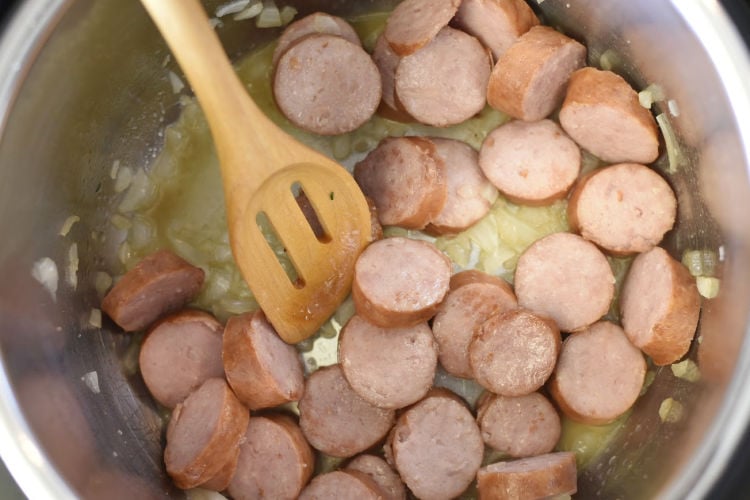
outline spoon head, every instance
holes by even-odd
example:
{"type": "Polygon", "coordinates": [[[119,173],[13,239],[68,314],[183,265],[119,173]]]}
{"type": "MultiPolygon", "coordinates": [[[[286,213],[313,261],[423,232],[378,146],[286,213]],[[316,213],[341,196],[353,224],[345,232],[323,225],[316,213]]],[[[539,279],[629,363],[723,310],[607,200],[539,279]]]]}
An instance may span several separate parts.
{"type": "Polygon", "coordinates": [[[233,252],[239,268],[263,311],[282,339],[288,343],[296,343],[305,339],[317,331],[334,312],[350,292],[355,261],[371,238],[371,217],[366,200],[350,173],[337,164],[297,163],[279,170],[269,177],[248,201],[245,210],[229,221],[233,252]],[[299,190],[303,192],[315,214],[319,226],[305,216],[295,196],[299,190]],[[281,265],[279,257],[284,252],[295,269],[289,274],[281,265]],[[267,223],[266,234],[261,228],[263,218],[267,223]],[[269,239],[277,242],[270,245],[269,239]],[[268,228],[273,234],[269,237],[268,228]]]}

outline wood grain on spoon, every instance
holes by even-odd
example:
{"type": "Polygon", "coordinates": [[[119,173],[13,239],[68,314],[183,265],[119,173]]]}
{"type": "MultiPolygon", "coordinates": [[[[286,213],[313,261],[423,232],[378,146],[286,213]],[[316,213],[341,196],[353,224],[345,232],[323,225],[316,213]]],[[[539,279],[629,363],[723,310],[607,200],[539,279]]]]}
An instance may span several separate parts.
{"type": "Polygon", "coordinates": [[[257,107],[236,75],[198,0],[141,0],[178,61],[193,89],[207,118],[221,165],[230,240],[235,260],[249,286],[270,322],[286,342],[296,343],[312,335],[332,314],[350,291],[354,261],[370,239],[370,216],[366,200],[349,172],[325,156],[296,141],[281,130],[257,107]],[[294,266],[298,277],[295,283],[288,277],[258,226],[258,214],[265,214],[294,266]],[[327,236],[317,239],[296,201],[292,188],[299,184],[311,203],[327,236]]]}

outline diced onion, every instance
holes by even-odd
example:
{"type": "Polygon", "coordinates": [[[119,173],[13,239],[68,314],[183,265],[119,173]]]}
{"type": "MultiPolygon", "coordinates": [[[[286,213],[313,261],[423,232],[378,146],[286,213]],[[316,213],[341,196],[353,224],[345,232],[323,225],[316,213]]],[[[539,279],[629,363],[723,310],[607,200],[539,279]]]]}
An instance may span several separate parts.
{"type": "Polygon", "coordinates": [[[684,413],[684,408],[682,404],[673,398],[666,398],[661,403],[658,411],[661,421],[667,423],[676,423],[683,419],[684,413]]]}
{"type": "Polygon", "coordinates": [[[115,182],[114,189],[116,193],[120,193],[124,191],[129,187],[131,183],[133,178],[133,174],[132,170],[128,167],[120,167],[117,169],[115,182]]]}
{"type": "Polygon", "coordinates": [[[108,273],[101,271],[95,273],[94,282],[94,287],[100,297],[104,296],[109,289],[112,285],[113,281],[112,277],[108,273]]]}
{"type": "Polygon", "coordinates": [[[250,0],[234,0],[221,5],[215,10],[215,15],[218,19],[227,15],[239,13],[240,12],[247,8],[250,3],[250,0]]]}
{"type": "Polygon", "coordinates": [[[649,84],[645,89],[638,93],[639,102],[642,107],[649,109],[651,108],[653,103],[656,102],[663,101],[665,97],[663,89],[657,84],[649,84]]]}
{"type": "Polygon", "coordinates": [[[285,26],[292,22],[292,21],[297,14],[298,13],[297,9],[291,6],[286,6],[281,9],[280,14],[282,25],[285,26]]]}
{"type": "Polygon", "coordinates": [[[80,217],[76,215],[70,215],[64,222],[59,232],[59,236],[65,236],[69,233],[71,229],[74,224],[80,221],[80,217]]]}
{"type": "Polygon", "coordinates": [[[664,113],[661,113],[655,117],[664,138],[667,151],[669,165],[668,169],[669,173],[675,173],[684,161],[683,155],[676,136],[667,117],[664,113]]]}
{"type": "Polygon", "coordinates": [[[246,8],[234,16],[233,19],[237,21],[251,19],[257,16],[261,13],[263,9],[263,5],[260,0],[256,0],[246,8]]]}
{"type": "Polygon", "coordinates": [[[609,49],[602,53],[599,59],[600,68],[604,70],[611,71],[621,63],[621,56],[617,52],[612,49],[609,49]]]}
{"type": "Polygon", "coordinates": [[[68,253],[68,264],[66,268],[66,281],[74,291],[77,287],[78,279],[77,275],[79,264],[78,251],[76,243],[72,243],[69,248],[68,253]]]}
{"type": "Polygon", "coordinates": [[[179,94],[185,87],[185,85],[178,75],[172,71],[168,71],[168,78],[172,88],[173,94],[179,94]]]}
{"type": "Polygon", "coordinates": [[[156,187],[144,170],[138,170],[132,180],[130,187],[120,203],[118,208],[121,213],[128,213],[140,209],[146,208],[156,198],[156,187]]]}
{"type": "Polygon", "coordinates": [[[113,225],[118,229],[123,230],[129,230],[132,226],[132,222],[126,217],[120,214],[113,214],[110,220],[113,225]]]}
{"type": "Polygon", "coordinates": [[[690,382],[697,382],[701,376],[699,369],[696,363],[689,359],[687,359],[681,362],[672,364],[670,367],[672,372],[675,377],[690,382]]]}
{"type": "Polygon", "coordinates": [[[718,264],[717,256],[716,252],[709,250],[687,250],[683,253],[681,261],[684,266],[688,269],[692,276],[714,276],[716,272],[716,268],[718,264]]]}
{"type": "Polygon", "coordinates": [[[263,0],[263,10],[257,18],[256,21],[256,26],[259,28],[270,28],[282,26],[282,22],[279,9],[278,8],[273,0],[263,0]]]}
{"type": "Polygon", "coordinates": [[[714,277],[698,276],[696,279],[696,284],[699,292],[701,296],[707,299],[711,299],[715,298],[718,294],[720,290],[720,280],[714,277]]]}
{"type": "Polygon", "coordinates": [[[88,321],[90,325],[96,328],[101,328],[102,324],[102,311],[97,308],[92,308],[90,312],[89,319],[88,321]]]}
{"type": "Polygon", "coordinates": [[[669,111],[672,116],[677,117],[681,114],[680,113],[679,107],[677,103],[674,99],[670,99],[667,103],[669,111]]]}
{"type": "Polygon", "coordinates": [[[116,180],[117,178],[120,166],[120,160],[114,160],[112,166],[110,170],[110,175],[111,179],[116,180]]]}
{"type": "Polygon", "coordinates": [[[54,301],[56,301],[56,293],[58,286],[59,276],[57,267],[54,261],[48,257],[44,257],[33,264],[31,272],[32,277],[45,287],[51,295],[54,301]]]}
{"type": "Polygon", "coordinates": [[[81,379],[88,388],[94,393],[99,394],[100,390],[98,378],[98,375],[96,371],[92,371],[84,374],[81,379]]]}

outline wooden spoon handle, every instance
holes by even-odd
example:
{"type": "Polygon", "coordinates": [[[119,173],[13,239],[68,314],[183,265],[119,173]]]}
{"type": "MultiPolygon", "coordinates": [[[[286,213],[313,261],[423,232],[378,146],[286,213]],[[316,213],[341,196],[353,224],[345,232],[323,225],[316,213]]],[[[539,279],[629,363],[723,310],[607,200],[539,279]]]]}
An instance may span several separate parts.
{"type": "Polygon", "coordinates": [[[283,164],[283,158],[277,163],[270,161],[252,161],[257,158],[267,158],[274,153],[266,148],[259,150],[262,145],[277,142],[279,134],[284,134],[265,115],[250,98],[231,65],[218,37],[210,25],[206,14],[198,0],[141,0],[178,61],[195,93],[207,118],[218,153],[227,196],[249,199],[266,178],[275,171],[275,165],[283,164]],[[257,137],[249,141],[246,135],[251,132],[257,137]],[[244,168],[252,163],[252,169],[244,168]]]}

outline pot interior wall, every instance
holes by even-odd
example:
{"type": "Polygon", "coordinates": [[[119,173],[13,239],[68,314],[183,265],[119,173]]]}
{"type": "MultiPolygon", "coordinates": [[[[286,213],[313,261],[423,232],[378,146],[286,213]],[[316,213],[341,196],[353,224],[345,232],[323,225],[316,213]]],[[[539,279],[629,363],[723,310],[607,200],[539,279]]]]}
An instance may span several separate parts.
{"type": "MultiPolygon", "coordinates": [[[[182,74],[138,2],[48,1],[60,11],[53,26],[44,30],[31,60],[22,62],[22,75],[0,139],[0,232],[6,236],[0,248],[0,267],[4,277],[0,292],[0,348],[8,381],[43,453],[74,491],[84,496],[107,497],[126,491],[144,498],[175,494],[161,464],[162,419],[134,368],[132,340],[105,321],[102,329],[89,325],[90,310],[99,306],[93,281],[96,271],[121,272],[110,227],[110,213],[117,200],[105,194],[113,161],[136,168],[145,168],[161,146],[160,129],[175,117],[180,108],[167,76],[169,70],[182,74]],[[46,256],[58,263],[60,282],[55,299],[30,276],[33,264],[46,256]],[[71,243],[76,243],[80,261],[76,291],[66,282],[65,269],[71,243]],[[67,236],[57,232],[71,214],[81,217],[67,236]]],[[[534,6],[549,22],[588,45],[591,65],[610,64],[639,88],[657,82],[679,106],[679,116],[669,116],[683,151],[675,173],[666,174],[680,199],[678,227],[668,235],[667,246],[677,257],[686,249],[714,249],[723,255],[720,296],[704,305],[700,329],[701,342],[695,342],[690,356],[699,360],[704,377],[698,384],[676,380],[669,367],[657,368],[655,381],[635,408],[625,430],[602,457],[586,469],[580,477],[581,497],[634,498],[666,491],[691,456],[709,453],[717,431],[717,417],[725,414],[733,373],[744,373],[748,359],[742,347],[749,308],[748,245],[745,215],[749,210],[747,162],[731,105],[706,49],[668,3],[545,0],[534,6]],[[687,411],[681,423],[662,423],[657,408],[667,396],[682,401],[687,411]]],[[[256,30],[252,22],[227,22],[218,30],[230,55],[235,57],[279,34],[276,30],[256,30]]],[[[343,14],[384,8],[396,2],[298,1],[300,14],[322,9],[343,14]]],[[[665,153],[657,168],[670,169],[665,153]]],[[[658,103],[656,112],[667,112],[665,103],[658,103]]],[[[221,2],[205,2],[212,12],[221,2]]]]}

